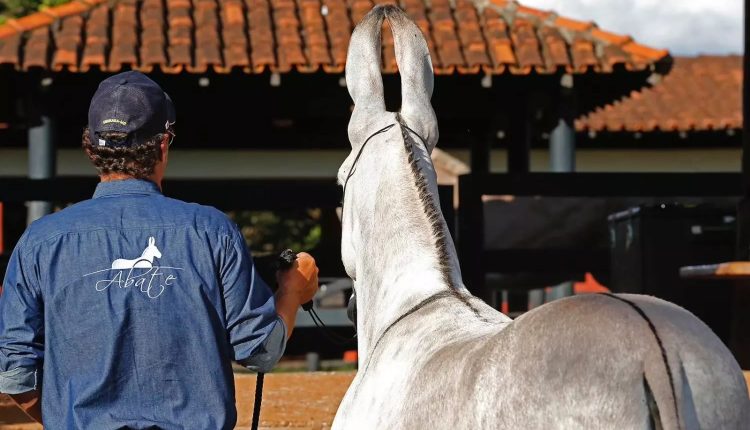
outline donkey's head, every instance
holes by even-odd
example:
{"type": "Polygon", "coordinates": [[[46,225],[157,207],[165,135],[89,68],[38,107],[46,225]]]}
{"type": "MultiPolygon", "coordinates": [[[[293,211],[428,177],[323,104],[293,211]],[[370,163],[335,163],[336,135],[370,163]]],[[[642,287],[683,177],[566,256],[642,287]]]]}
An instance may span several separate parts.
{"type": "MultiPolygon", "coordinates": [[[[355,28],[350,40],[346,66],[346,77],[347,87],[354,102],[354,108],[348,127],[348,133],[352,151],[339,169],[338,176],[339,182],[345,189],[342,234],[342,261],[349,276],[356,280],[356,250],[361,249],[353,233],[361,228],[354,223],[363,222],[362,217],[347,219],[356,205],[346,188],[366,143],[371,140],[367,145],[368,156],[371,161],[381,155],[376,152],[377,141],[393,139],[393,133],[398,133],[400,139],[402,130],[396,123],[404,124],[422,138],[427,152],[422,155],[430,162],[429,154],[434,148],[438,139],[437,121],[430,100],[433,88],[433,69],[427,44],[420,30],[401,9],[392,5],[381,5],[372,9],[355,28]],[[386,111],[381,70],[381,31],[385,18],[389,22],[394,39],[396,61],[399,68],[401,80],[401,107],[398,113],[386,111]]],[[[366,177],[361,176],[352,182],[368,183],[366,177]]],[[[360,203],[373,197],[363,195],[360,203]]],[[[404,154],[404,164],[408,158],[404,154]]]]}
{"type": "Polygon", "coordinates": [[[388,20],[394,37],[395,55],[400,74],[402,103],[399,113],[401,120],[426,140],[429,152],[435,147],[438,139],[438,130],[436,117],[430,102],[433,89],[433,69],[427,44],[420,30],[404,11],[393,5],[381,5],[372,9],[356,27],[350,39],[346,67],[346,77],[347,87],[355,106],[348,128],[349,137],[354,153],[363,144],[367,137],[393,120],[393,115],[386,112],[381,69],[381,30],[384,19],[388,20]]]}
{"type": "Polygon", "coordinates": [[[145,250],[144,253],[144,257],[145,255],[152,256],[158,258],[162,257],[160,250],[156,247],[155,242],[155,238],[153,237],[149,237],[148,242],[148,246],[145,250]]]}

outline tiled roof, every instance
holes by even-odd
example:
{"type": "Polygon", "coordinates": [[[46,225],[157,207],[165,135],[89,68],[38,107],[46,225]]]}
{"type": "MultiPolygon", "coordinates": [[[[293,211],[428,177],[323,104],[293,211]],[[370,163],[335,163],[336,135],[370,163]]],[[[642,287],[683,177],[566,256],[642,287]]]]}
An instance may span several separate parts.
{"type": "MultiPolygon", "coordinates": [[[[94,67],[112,73],[128,67],[148,72],[156,68],[168,73],[202,73],[211,69],[221,74],[237,69],[248,73],[300,71],[338,73],[343,72],[350,32],[374,4],[394,0],[297,0],[74,0],[67,4],[0,25],[0,65],[9,65],[19,70],[37,68],[61,71],[84,72],[94,67]]],[[[487,73],[498,74],[553,73],[563,69],[571,73],[610,72],[618,65],[627,70],[641,70],[670,61],[668,52],[635,43],[630,37],[602,31],[594,23],[573,20],[545,11],[524,7],[510,0],[401,0],[399,4],[417,23],[427,36],[436,73],[487,73]]],[[[391,32],[383,32],[383,67],[385,72],[396,72],[391,32]]]]}
{"type": "Polygon", "coordinates": [[[742,129],[742,57],[737,56],[676,57],[671,72],[652,87],[632,93],[628,97],[599,109],[576,121],[576,128],[580,131],[638,132],[665,131],[696,131],[742,129]]]}

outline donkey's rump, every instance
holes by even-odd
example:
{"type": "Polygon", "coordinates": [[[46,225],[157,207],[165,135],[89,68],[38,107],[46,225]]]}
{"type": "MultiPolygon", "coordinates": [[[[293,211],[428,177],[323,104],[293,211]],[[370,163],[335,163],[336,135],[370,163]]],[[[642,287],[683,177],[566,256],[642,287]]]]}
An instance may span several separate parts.
{"type": "Polygon", "coordinates": [[[622,428],[648,428],[659,419],[663,428],[736,428],[727,423],[748,423],[749,400],[740,370],[727,349],[706,325],[684,309],[653,297],[630,295],[615,296],[589,295],[559,300],[531,311],[519,318],[498,336],[494,353],[505,358],[507,365],[498,369],[500,380],[519,381],[509,386],[494,387],[505,411],[535,411],[530,414],[508,414],[509,428],[597,428],[607,422],[615,422],[622,428]]]}

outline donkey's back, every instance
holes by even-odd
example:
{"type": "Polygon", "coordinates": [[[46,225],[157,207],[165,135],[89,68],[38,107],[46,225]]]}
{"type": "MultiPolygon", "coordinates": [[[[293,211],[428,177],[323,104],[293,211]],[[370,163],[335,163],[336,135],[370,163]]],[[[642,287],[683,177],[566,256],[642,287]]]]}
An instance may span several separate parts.
{"type": "Polygon", "coordinates": [[[455,335],[413,372],[396,426],[402,428],[594,429],[750,429],[750,400],[742,372],[729,351],[704,323],[684,309],[654,297],[631,295],[589,295],[559,300],[530,311],[493,335],[464,342],[455,335]]]}

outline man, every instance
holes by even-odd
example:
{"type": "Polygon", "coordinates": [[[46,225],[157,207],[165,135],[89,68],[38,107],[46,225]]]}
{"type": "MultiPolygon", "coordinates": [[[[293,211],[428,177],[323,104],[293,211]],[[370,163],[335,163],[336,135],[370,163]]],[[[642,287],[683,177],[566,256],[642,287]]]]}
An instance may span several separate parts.
{"type": "Polygon", "coordinates": [[[317,289],[317,268],[311,255],[300,254],[292,269],[277,274],[279,289],[275,296],[257,275],[243,238],[234,223],[218,210],[163,197],[161,186],[174,133],[175,114],[171,101],[158,85],[139,72],[125,72],[102,81],[90,104],[88,126],[83,136],[83,147],[102,178],[93,198],[36,221],[24,233],[11,256],[0,301],[0,392],[10,394],[29,414],[50,429],[110,429],[121,428],[206,429],[231,429],[237,420],[231,359],[257,371],[269,371],[281,356],[294,326],[299,305],[311,299],[317,289]]]}

